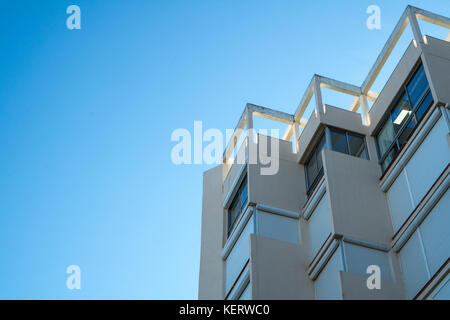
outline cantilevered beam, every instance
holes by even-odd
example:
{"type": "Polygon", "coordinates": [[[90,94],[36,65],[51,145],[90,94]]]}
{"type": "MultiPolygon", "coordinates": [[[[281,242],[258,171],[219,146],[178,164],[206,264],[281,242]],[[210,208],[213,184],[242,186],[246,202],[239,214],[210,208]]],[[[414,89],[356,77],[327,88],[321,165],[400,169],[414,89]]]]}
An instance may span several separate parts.
{"type": "Polygon", "coordinates": [[[361,88],[357,86],[344,82],[326,77],[318,75],[317,77],[322,87],[329,89],[330,89],[343,93],[355,96],[357,96],[361,95],[361,88]]]}
{"type": "Polygon", "coordinates": [[[248,103],[247,108],[252,111],[254,115],[264,118],[284,123],[289,124],[293,123],[294,119],[294,116],[290,114],[276,110],[256,105],[248,103]]]}
{"type": "Polygon", "coordinates": [[[416,15],[418,19],[441,26],[442,27],[450,29],[450,18],[427,11],[416,7],[410,6],[409,6],[411,9],[416,15]]]}
{"type": "Polygon", "coordinates": [[[236,145],[239,140],[240,135],[246,124],[246,113],[247,109],[246,107],[241,115],[237,125],[233,132],[232,137],[231,135],[230,141],[228,141],[225,149],[223,155],[223,162],[226,163],[228,159],[228,157],[232,152],[236,145]]]}
{"type": "Polygon", "coordinates": [[[289,141],[291,138],[295,130],[294,129],[294,125],[296,125],[300,128],[304,128],[305,127],[308,120],[307,118],[301,118],[300,121],[298,121],[293,124],[289,125],[284,134],[282,139],[286,141],[289,141]]]}
{"type": "Polygon", "coordinates": [[[408,24],[407,13],[408,10],[405,10],[396,25],[394,29],[376,60],[370,71],[363,83],[361,87],[363,94],[366,94],[370,89],[376,79],[378,75],[391,53],[407,25],[408,24]]]}
{"type": "Polygon", "coordinates": [[[294,120],[297,121],[302,117],[314,93],[314,77],[313,77],[310,82],[305,93],[304,94],[294,115],[294,120]]]}

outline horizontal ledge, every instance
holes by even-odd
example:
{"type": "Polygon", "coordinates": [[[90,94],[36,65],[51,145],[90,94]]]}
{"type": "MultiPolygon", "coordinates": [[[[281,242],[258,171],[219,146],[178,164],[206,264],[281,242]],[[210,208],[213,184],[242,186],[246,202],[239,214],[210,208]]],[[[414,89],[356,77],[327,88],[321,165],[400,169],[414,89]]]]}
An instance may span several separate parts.
{"type": "Polygon", "coordinates": [[[298,214],[300,213],[296,212],[280,208],[270,206],[262,204],[257,204],[256,207],[256,209],[262,211],[290,218],[298,219],[300,215],[298,214]]]}

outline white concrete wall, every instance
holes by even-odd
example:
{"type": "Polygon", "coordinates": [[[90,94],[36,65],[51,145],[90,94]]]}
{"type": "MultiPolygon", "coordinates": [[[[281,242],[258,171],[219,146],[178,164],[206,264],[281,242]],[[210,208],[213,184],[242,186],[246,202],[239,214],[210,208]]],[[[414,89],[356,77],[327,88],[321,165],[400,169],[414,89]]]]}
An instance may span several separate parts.
{"type": "Polygon", "coordinates": [[[399,252],[399,256],[406,293],[406,298],[410,299],[414,297],[450,256],[450,234],[447,229],[450,224],[450,192],[447,191],[426,218],[399,252]]]}
{"type": "Polygon", "coordinates": [[[328,202],[327,194],[325,193],[320,200],[317,205],[310,217],[308,221],[309,231],[310,254],[311,260],[313,259],[324,243],[327,239],[332,230],[331,223],[331,219],[329,207],[328,202]]]}
{"type": "Polygon", "coordinates": [[[203,182],[202,218],[201,235],[202,243],[201,250],[199,280],[199,291],[198,295],[199,299],[223,299],[224,289],[223,285],[224,263],[221,256],[223,244],[222,234],[223,230],[224,218],[222,204],[222,187],[221,183],[222,175],[222,166],[218,166],[205,172],[204,171],[203,182]]]}
{"type": "Polygon", "coordinates": [[[375,265],[380,267],[381,275],[381,279],[389,281],[393,281],[391,266],[390,260],[387,252],[381,251],[350,243],[344,242],[342,244],[344,247],[346,267],[346,271],[355,274],[361,275],[367,278],[368,276],[367,271],[367,267],[371,265],[375,265]]]}
{"type": "Polygon", "coordinates": [[[386,194],[393,227],[395,232],[398,230],[429,190],[447,166],[450,160],[450,150],[447,145],[446,138],[448,131],[447,124],[442,116],[433,127],[425,139],[387,192],[386,194]]]}
{"type": "Polygon", "coordinates": [[[256,210],[256,234],[266,237],[280,240],[293,243],[299,243],[299,224],[298,219],[295,219],[274,214],[259,210],[256,210]]]}
{"type": "Polygon", "coordinates": [[[313,283],[308,277],[306,273],[308,263],[305,252],[305,248],[301,245],[264,237],[257,235],[251,235],[251,274],[252,298],[257,300],[262,299],[276,300],[281,299],[291,299],[295,300],[304,299],[313,299],[314,295],[313,283]]]}
{"type": "Polygon", "coordinates": [[[339,247],[333,254],[330,259],[325,266],[316,279],[314,283],[315,289],[315,298],[319,300],[338,300],[342,299],[340,278],[339,277],[339,271],[343,271],[343,263],[342,258],[339,247]]]}
{"type": "Polygon", "coordinates": [[[232,287],[250,257],[250,236],[254,231],[254,225],[253,220],[251,217],[234,245],[226,259],[225,276],[225,293],[227,294],[232,287]]]}

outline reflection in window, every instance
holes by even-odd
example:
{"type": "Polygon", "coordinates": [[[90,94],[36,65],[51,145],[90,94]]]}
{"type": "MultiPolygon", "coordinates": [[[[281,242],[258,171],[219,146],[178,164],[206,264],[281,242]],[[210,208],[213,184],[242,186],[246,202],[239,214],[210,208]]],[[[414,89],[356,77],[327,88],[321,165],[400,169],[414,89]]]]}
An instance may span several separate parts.
{"type": "Polygon", "coordinates": [[[309,159],[305,167],[306,169],[306,173],[307,195],[309,196],[312,192],[322,176],[323,176],[323,165],[321,155],[321,151],[325,146],[325,137],[323,134],[321,138],[312,151],[309,159]]]}
{"type": "MultiPolygon", "coordinates": [[[[366,159],[369,159],[364,136],[338,129],[332,128],[327,128],[325,129],[327,136],[329,133],[329,142],[331,150],[366,159]]],[[[307,193],[308,197],[311,195],[323,175],[323,168],[321,152],[326,146],[326,139],[324,134],[313,149],[310,156],[305,166],[306,175],[307,193]]]]}
{"type": "Polygon", "coordinates": [[[233,229],[233,228],[246,206],[248,201],[247,186],[247,177],[245,177],[241,183],[237,192],[228,210],[228,237],[233,229]]]}
{"type": "Polygon", "coordinates": [[[334,129],[330,129],[331,143],[331,150],[339,152],[366,159],[368,159],[368,155],[366,146],[364,136],[333,128],[334,129]]]}
{"type": "Polygon", "coordinates": [[[350,155],[366,159],[368,159],[368,154],[364,138],[361,136],[356,135],[348,133],[348,141],[349,145],[350,155]]]}
{"type": "Polygon", "coordinates": [[[391,113],[391,118],[392,120],[395,133],[399,131],[406,119],[408,119],[410,114],[411,114],[411,109],[406,92],[405,94],[396,104],[393,109],[391,113]]]}
{"type": "Polygon", "coordinates": [[[404,87],[399,99],[393,105],[389,113],[390,115],[382,126],[377,136],[377,141],[380,158],[380,163],[384,172],[389,166],[400,150],[407,142],[417,124],[429,108],[434,103],[425,73],[423,65],[420,65],[409,82],[404,87]]]}
{"type": "Polygon", "coordinates": [[[331,130],[331,149],[335,151],[348,154],[348,149],[347,138],[345,132],[341,132],[336,130],[331,130]]]}

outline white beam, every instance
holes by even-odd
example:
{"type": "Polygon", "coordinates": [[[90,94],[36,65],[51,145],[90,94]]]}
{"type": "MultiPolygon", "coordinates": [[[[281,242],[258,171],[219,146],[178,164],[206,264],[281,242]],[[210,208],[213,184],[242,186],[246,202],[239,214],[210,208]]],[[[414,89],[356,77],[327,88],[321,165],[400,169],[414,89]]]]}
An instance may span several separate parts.
{"type": "Polygon", "coordinates": [[[385,63],[399,39],[402,34],[408,23],[407,16],[407,10],[405,10],[396,25],[394,29],[377,58],[369,73],[363,83],[361,87],[363,94],[367,94],[385,63]]]}

